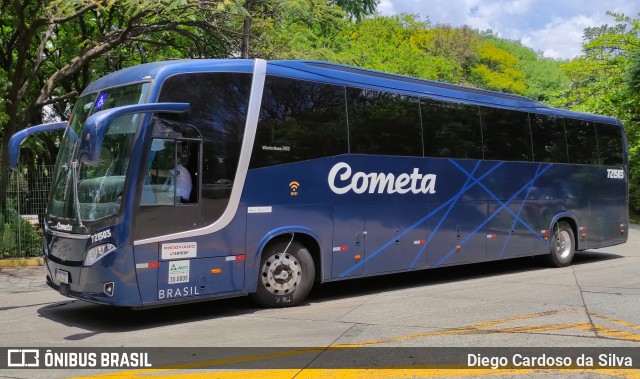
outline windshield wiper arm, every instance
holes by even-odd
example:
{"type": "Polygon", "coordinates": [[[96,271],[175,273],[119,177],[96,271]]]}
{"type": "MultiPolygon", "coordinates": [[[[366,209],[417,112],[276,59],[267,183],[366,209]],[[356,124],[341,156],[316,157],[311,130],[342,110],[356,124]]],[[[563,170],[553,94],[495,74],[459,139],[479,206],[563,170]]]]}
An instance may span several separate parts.
{"type": "Polygon", "coordinates": [[[75,206],[77,219],[78,219],[79,227],[84,227],[81,216],[80,205],[78,191],[78,170],[79,164],[77,160],[71,162],[72,172],[73,183],[74,199],[75,206]]]}

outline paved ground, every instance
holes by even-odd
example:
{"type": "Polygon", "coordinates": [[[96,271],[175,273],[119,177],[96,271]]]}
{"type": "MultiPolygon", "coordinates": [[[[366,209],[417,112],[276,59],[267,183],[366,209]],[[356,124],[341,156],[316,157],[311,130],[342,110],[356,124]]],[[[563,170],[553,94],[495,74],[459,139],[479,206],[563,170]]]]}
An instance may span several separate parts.
{"type": "MultiPolygon", "coordinates": [[[[323,285],[313,291],[307,304],[293,309],[259,309],[247,298],[235,299],[140,311],[133,311],[94,305],[65,298],[45,286],[43,267],[0,268],[0,347],[170,347],[179,346],[202,347],[316,347],[339,346],[437,347],[448,346],[471,347],[572,347],[576,349],[591,347],[625,347],[636,353],[640,347],[640,227],[632,226],[629,244],[578,254],[572,267],[557,269],[547,268],[529,258],[448,268],[323,285]]],[[[381,371],[309,369],[302,371],[293,369],[232,372],[219,371],[215,377],[347,377],[351,378],[396,377],[474,376],[495,375],[526,377],[640,377],[638,370],[562,371],[526,370],[522,371],[468,370],[398,369],[381,371]]],[[[190,364],[175,370],[121,372],[119,378],[140,375],[163,376],[209,377],[217,362],[209,361],[200,365],[190,364]],[[204,366],[210,367],[209,371],[193,370],[204,366]]],[[[29,370],[11,369],[0,373],[0,377],[17,378],[79,376],[104,373],[99,371],[29,370]]],[[[299,356],[312,362],[321,352],[299,356]]],[[[389,366],[396,366],[390,357],[378,357],[389,366]]],[[[246,361],[258,359],[251,355],[246,361]]]]}

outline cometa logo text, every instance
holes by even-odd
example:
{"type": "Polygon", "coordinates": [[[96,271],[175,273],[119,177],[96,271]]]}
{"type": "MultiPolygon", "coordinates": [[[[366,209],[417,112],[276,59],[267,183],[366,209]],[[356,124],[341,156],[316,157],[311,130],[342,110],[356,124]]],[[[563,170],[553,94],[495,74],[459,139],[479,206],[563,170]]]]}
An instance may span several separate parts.
{"type": "Polygon", "coordinates": [[[435,194],[436,174],[421,174],[418,168],[413,168],[412,173],[403,173],[396,176],[391,173],[365,173],[360,171],[353,173],[352,168],[346,162],[339,162],[332,167],[328,175],[328,182],[329,186],[334,193],[341,195],[352,191],[357,194],[370,193],[406,194],[410,192],[414,194],[435,194]]]}

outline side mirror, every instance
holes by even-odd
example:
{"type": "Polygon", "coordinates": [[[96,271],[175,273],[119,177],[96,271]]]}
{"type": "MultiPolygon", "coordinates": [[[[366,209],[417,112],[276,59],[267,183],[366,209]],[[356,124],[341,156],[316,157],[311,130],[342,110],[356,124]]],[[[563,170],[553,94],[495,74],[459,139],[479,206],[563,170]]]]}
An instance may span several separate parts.
{"type": "Polygon", "coordinates": [[[10,138],[8,146],[9,152],[9,165],[11,169],[16,170],[18,165],[19,154],[20,146],[22,143],[28,136],[42,132],[47,131],[63,129],[68,127],[68,121],[54,123],[42,124],[27,128],[16,133],[10,138]]]}
{"type": "Polygon", "coordinates": [[[108,127],[113,121],[119,117],[130,114],[153,113],[159,112],[164,113],[182,113],[189,110],[191,104],[185,103],[147,103],[145,104],[137,104],[118,107],[98,112],[90,116],[84,123],[82,132],[80,150],[80,156],[83,163],[89,166],[97,164],[100,160],[102,144],[108,127]]]}

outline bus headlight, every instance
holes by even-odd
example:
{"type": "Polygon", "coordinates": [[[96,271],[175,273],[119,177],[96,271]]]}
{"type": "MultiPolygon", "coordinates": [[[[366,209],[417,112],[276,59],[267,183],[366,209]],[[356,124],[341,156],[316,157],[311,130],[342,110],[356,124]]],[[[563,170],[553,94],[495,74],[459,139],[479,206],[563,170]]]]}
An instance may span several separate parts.
{"type": "Polygon", "coordinates": [[[84,262],[84,266],[90,266],[108,254],[116,250],[115,245],[108,243],[110,244],[105,244],[94,247],[88,250],[84,262]]]}

